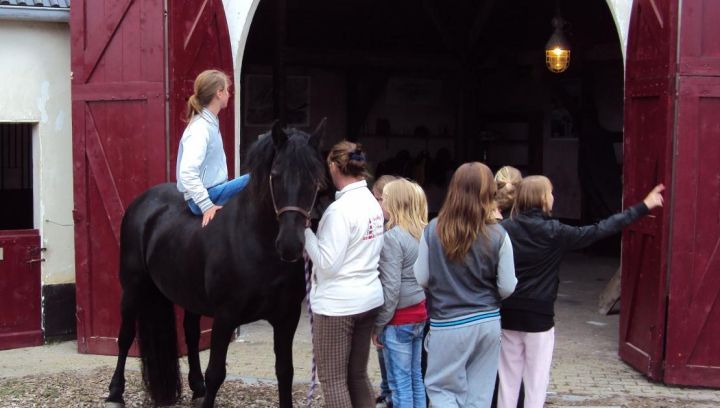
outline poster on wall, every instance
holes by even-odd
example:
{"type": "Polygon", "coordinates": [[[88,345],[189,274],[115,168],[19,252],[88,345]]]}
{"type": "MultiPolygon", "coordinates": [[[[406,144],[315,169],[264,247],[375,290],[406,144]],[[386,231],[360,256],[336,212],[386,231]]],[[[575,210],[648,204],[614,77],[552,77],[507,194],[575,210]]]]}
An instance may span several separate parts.
{"type": "MultiPolygon", "coordinates": [[[[245,77],[245,96],[244,125],[249,126],[268,127],[275,119],[273,112],[273,83],[271,75],[257,74],[250,74],[245,77]]],[[[300,127],[309,126],[310,106],[310,76],[288,76],[286,80],[287,114],[288,121],[287,125],[300,127]]]]}

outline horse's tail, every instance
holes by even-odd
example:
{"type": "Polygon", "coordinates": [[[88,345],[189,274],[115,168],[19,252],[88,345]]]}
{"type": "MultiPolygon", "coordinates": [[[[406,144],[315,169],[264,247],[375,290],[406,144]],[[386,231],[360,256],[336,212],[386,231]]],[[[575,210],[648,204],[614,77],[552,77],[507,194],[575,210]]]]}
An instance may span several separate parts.
{"type": "Polygon", "coordinates": [[[173,304],[163,295],[152,281],[148,278],[139,298],[140,306],[138,310],[138,334],[142,365],[142,373],[144,384],[152,399],[156,405],[173,405],[179,400],[182,390],[178,356],[176,324],[173,304]]]}

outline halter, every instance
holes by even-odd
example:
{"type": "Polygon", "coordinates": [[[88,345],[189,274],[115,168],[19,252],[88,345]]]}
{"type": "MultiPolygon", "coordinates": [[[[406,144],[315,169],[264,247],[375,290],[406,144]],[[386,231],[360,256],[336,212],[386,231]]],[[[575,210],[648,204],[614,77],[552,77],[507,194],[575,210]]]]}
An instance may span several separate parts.
{"type": "Polygon", "coordinates": [[[305,216],[306,219],[310,219],[310,212],[313,208],[318,194],[319,188],[316,188],[311,205],[307,210],[297,206],[286,206],[278,209],[274,195],[272,179],[272,175],[270,175],[269,180],[270,193],[273,206],[277,218],[285,212],[292,211],[298,212],[305,216]]]}

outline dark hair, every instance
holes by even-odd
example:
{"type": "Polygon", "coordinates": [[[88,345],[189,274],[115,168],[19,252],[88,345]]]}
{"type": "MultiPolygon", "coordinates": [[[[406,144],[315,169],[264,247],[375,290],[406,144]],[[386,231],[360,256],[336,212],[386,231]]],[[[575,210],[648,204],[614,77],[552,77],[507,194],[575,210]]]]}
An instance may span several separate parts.
{"type": "Polygon", "coordinates": [[[334,145],[327,157],[327,162],[328,166],[332,162],[336,163],[337,167],[343,175],[354,177],[359,177],[367,179],[369,175],[367,168],[367,160],[362,148],[361,144],[351,142],[344,140],[334,145]]]}

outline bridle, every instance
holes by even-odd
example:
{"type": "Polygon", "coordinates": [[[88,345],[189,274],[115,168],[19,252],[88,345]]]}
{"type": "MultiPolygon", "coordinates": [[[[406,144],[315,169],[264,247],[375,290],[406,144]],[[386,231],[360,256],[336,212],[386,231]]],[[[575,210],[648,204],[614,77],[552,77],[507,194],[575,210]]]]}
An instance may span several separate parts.
{"type": "Polygon", "coordinates": [[[301,213],[306,219],[310,219],[310,212],[313,208],[319,191],[319,186],[315,191],[312,202],[310,206],[307,210],[303,208],[296,206],[286,206],[278,209],[274,195],[272,179],[272,175],[270,175],[269,180],[270,193],[273,206],[277,219],[282,214],[286,212],[292,211],[301,213]]]}

